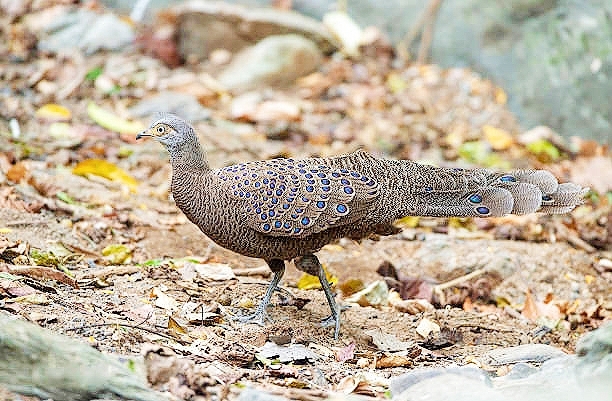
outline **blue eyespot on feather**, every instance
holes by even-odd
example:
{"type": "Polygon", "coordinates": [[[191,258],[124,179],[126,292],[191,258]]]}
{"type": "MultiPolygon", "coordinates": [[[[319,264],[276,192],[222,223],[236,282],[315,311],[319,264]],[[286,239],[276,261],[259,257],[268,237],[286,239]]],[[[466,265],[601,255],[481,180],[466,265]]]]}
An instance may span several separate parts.
{"type": "Polygon", "coordinates": [[[475,203],[481,203],[482,201],[482,196],[478,194],[472,194],[468,199],[470,202],[475,203]]]}
{"type": "Polygon", "coordinates": [[[488,215],[490,212],[489,208],[482,206],[478,207],[477,206],[476,211],[477,213],[483,215],[488,215]]]}

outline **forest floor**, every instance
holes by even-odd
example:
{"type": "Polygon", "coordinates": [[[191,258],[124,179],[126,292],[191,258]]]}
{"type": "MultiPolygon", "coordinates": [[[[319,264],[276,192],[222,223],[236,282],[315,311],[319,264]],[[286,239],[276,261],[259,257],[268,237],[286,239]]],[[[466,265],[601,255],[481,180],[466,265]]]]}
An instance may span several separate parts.
{"type": "MultiPolygon", "coordinates": [[[[380,55],[360,60],[328,58],[321,69],[286,89],[263,88],[235,97],[200,79],[216,67],[210,63],[170,68],[159,60],[131,50],[111,54],[52,56],[34,52],[21,62],[0,61],[0,77],[10,88],[0,99],[0,309],[56,332],[79,338],[104,352],[133,357],[160,345],[193,362],[210,380],[154,378],[155,366],[148,366],[150,383],[184,398],[196,394],[234,397],[244,385],[253,385],[290,398],[319,399],[332,390],[384,397],[389,378],[418,367],[474,364],[487,368],[486,353],[492,349],[530,343],[552,344],[571,354],[579,337],[612,318],[612,177],[610,152],[605,146],[575,138],[566,142],[544,126],[523,132],[506,106],[506,92],[467,69],[444,70],[433,65],[398,67],[380,55]],[[281,156],[334,155],[361,148],[381,156],[413,159],[445,166],[549,169],[561,180],[592,187],[585,204],[564,216],[529,215],[489,219],[402,218],[400,234],[356,242],[343,239],[320,250],[319,257],[336,283],[337,301],[344,306],[340,338],[334,341],[332,329],[318,325],[329,312],[323,293],[291,266],[281,284],[292,293],[275,295],[269,311],[273,321],[263,326],[239,324],[229,318],[258,304],[271,277],[262,260],[243,257],[216,246],[179,212],[169,195],[169,166],[166,152],[154,141],[136,142],[134,132],[148,123],[148,118],[127,122],[130,106],[169,89],[194,96],[212,117],[194,124],[215,168],[242,161],[281,156]],[[101,109],[119,122],[117,131],[100,126],[101,109]],[[57,91],[69,83],[74,86],[69,96],[57,91]],[[100,75],[112,83],[114,90],[107,92],[100,75]],[[268,343],[288,345],[270,352],[268,343]],[[360,298],[353,294],[371,285],[360,298]],[[112,70],[121,65],[121,77],[112,70]]],[[[496,374],[505,374],[499,367],[488,367],[496,374]]]]}

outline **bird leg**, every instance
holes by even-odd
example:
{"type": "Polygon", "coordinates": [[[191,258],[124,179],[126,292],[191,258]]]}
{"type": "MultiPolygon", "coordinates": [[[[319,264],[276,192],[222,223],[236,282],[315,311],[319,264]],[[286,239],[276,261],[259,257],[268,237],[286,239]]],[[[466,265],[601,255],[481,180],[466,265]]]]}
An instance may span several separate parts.
{"type": "Polygon", "coordinates": [[[320,282],[323,289],[331,311],[331,315],[321,321],[322,327],[335,326],[334,338],[338,339],[340,327],[340,309],[334,299],[334,296],[331,290],[331,286],[327,280],[325,272],[318,258],[313,254],[310,254],[294,259],[297,268],[309,274],[318,276],[320,282]]]}
{"type": "Polygon", "coordinates": [[[273,259],[267,262],[274,275],[272,280],[269,285],[263,298],[253,314],[237,317],[235,319],[242,323],[251,323],[258,324],[261,326],[265,325],[266,320],[272,322],[272,320],[267,313],[266,309],[269,304],[274,291],[278,289],[278,285],[285,271],[285,265],[283,260],[277,259],[273,259]]]}

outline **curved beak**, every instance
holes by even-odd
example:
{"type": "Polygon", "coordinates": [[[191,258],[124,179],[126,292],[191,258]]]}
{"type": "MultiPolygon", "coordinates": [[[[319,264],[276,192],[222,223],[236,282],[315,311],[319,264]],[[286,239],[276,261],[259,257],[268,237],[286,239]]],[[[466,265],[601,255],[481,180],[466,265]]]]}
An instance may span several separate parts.
{"type": "Polygon", "coordinates": [[[148,133],[148,129],[137,134],[136,137],[137,140],[142,138],[144,137],[148,137],[152,136],[152,135],[148,133]]]}

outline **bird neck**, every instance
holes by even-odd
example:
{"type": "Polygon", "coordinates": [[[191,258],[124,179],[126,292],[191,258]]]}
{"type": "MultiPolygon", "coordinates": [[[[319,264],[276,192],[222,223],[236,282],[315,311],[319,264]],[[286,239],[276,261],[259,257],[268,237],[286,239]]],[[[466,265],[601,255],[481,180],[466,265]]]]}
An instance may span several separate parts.
{"type": "Polygon", "coordinates": [[[211,170],[209,166],[204,152],[197,138],[193,138],[180,144],[168,146],[171,164],[174,171],[196,171],[204,173],[208,172],[211,170]]]}

